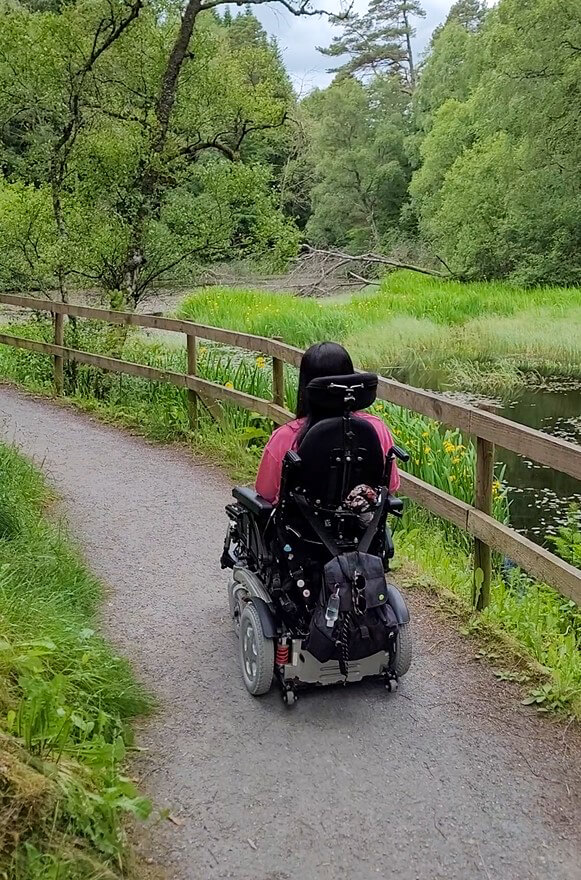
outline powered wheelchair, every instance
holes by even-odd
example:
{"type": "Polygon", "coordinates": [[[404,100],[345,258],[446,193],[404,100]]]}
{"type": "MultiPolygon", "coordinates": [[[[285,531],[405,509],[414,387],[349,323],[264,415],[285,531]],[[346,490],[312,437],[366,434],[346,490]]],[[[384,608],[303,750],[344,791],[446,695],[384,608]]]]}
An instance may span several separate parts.
{"type": "Polygon", "coordinates": [[[354,682],[369,677],[383,678],[389,688],[409,669],[413,657],[409,613],[401,593],[385,579],[394,550],[388,516],[401,517],[404,503],[387,492],[394,460],[408,461],[407,453],[394,446],[385,457],[373,425],[356,414],[375,401],[378,381],[374,374],[357,374],[314,379],[308,386],[309,406],[316,417],[295,451],[288,452],[284,460],[279,501],[275,507],[250,488],[234,488],[234,502],[226,507],[229,520],[221,567],[231,569],[229,596],[230,613],[239,642],[240,663],[245,684],[251,695],[265,694],[276,679],[286,705],[294,703],[302,686],[354,682]]]}

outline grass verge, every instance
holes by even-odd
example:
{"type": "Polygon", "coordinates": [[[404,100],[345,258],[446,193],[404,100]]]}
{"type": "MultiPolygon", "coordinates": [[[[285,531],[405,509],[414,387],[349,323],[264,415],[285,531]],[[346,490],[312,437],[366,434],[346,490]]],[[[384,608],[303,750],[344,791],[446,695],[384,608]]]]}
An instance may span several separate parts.
{"type": "Polygon", "coordinates": [[[13,449],[0,444],[0,876],[9,880],[84,880],[125,876],[128,859],[123,823],[125,814],[147,815],[149,806],[122,771],[126,753],[132,742],[129,718],[146,711],[149,704],[127,665],[94,630],[94,619],[101,597],[101,588],[70,546],[64,530],[45,517],[50,497],[39,473],[13,449]]]}
{"type": "MultiPolygon", "coordinates": [[[[193,438],[189,430],[185,394],[175,387],[122,376],[104,376],[100,371],[82,367],[78,368],[73,389],[71,373],[67,378],[73,402],[106,418],[132,427],[159,441],[183,440],[229,469],[236,480],[250,481],[254,476],[261,451],[272,427],[262,416],[224,405],[222,426],[218,426],[202,409],[198,434],[193,438]]],[[[567,711],[581,718],[581,615],[577,607],[546,586],[533,582],[517,571],[503,571],[498,559],[491,604],[485,616],[471,617],[481,625],[486,619],[509,634],[546,671],[545,690],[534,695],[538,705],[567,711]]],[[[378,402],[373,410],[388,422],[397,440],[411,452],[410,472],[467,502],[472,502],[474,487],[474,446],[457,431],[443,431],[437,424],[394,406],[378,402]]],[[[411,506],[396,540],[399,553],[411,559],[440,584],[455,592],[468,615],[472,583],[471,564],[471,542],[466,534],[411,506]]],[[[199,347],[199,371],[202,376],[266,398],[271,394],[270,369],[263,358],[233,356],[220,348],[199,347]]],[[[4,347],[0,352],[0,375],[46,394],[51,392],[52,366],[48,358],[4,347]]],[[[185,370],[185,353],[132,335],[126,342],[124,357],[164,369],[185,370]]],[[[495,515],[503,520],[507,513],[501,470],[495,485],[495,515]]],[[[294,408],[296,393],[296,372],[289,369],[286,376],[287,406],[294,408]]],[[[18,330],[41,337],[50,334],[50,326],[37,323],[18,330]]],[[[82,342],[89,350],[102,351],[103,339],[98,334],[82,342]]],[[[563,536],[563,546],[577,546],[574,532],[563,536]]]]}

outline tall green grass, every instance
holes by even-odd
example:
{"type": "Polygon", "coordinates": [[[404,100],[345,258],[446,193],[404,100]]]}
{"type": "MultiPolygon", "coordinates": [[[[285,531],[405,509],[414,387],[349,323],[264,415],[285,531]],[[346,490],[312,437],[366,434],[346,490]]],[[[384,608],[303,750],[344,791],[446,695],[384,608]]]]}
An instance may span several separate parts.
{"type": "Polygon", "coordinates": [[[284,340],[294,345],[305,347],[317,340],[343,338],[355,324],[355,316],[351,316],[345,307],[330,308],[323,301],[312,298],[298,298],[290,294],[275,294],[261,291],[243,290],[234,290],[227,288],[210,288],[185,298],[179,310],[180,317],[215,326],[230,328],[267,337],[282,336],[284,340]]]}
{"type": "Polygon", "coordinates": [[[581,377],[581,289],[545,288],[526,290],[505,284],[480,283],[463,284],[422,277],[410,272],[397,272],[386,277],[377,293],[353,296],[350,300],[318,300],[260,292],[223,289],[203,290],[184,299],[179,315],[193,320],[268,336],[280,336],[287,342],[304,347],[321,340],[331,339],[345,343],[361,367],[399,375],[437,376],[440,383],[465,390],[495,391],[527,382],[533,374],[581,377]]]}
{"type": "MultiPolygon", "coordinates": [[[[547,586],[531,579],[517,569],[505,572],[497,566],[493,573],[490,605],[484,612],[469,619],[467,631],[480,629],[488,624],[509,634],[544,671],[540,678],[523,671],[517,676],[503,667],[501,644],[490,656],[500,678],[514,679],[528,686],[529,695],[526,701],[543,711],[558,710],[581,720],[581,609],[573,601],[561,596],[547,586]]],[[[417,507],[412,506],[406,511],[404,528],[396,534],[397,552],[410,559],[439,584],[459,597],[467,609],[472,597],[472,572],[466,550],[461,543],[450,539],[449,529],[417,507]]]]}
{"type": "Polygon", "coordinates": [[[127,749],[132,740],[128,719],[146,710],[148,703],[125,661],[119,658],[96,632],[94,621],[102,590],[71,547],[61,526],[48,520],[45,511],[50,499],[39,473],[11,448],[0,444],[0,877],[22,880],[110,877],[123,876],[127,856],[122,817],[128,812],[145,817],[149,808],[122,770],[127,749]]]}

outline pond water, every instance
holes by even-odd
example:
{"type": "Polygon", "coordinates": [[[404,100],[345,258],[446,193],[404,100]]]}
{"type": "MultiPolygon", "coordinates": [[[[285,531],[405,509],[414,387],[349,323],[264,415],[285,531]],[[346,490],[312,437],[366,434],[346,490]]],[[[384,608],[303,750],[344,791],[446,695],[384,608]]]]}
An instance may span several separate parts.
{"type": "MultiPolygon", "coordinates": [[[[580,505],[578,520],[581,528],[581,482],[550,468],[503,449],[497,448],[497,459],[506,465],[505,480],[509,488],[511,525],[534,541],[549,546],[547,536],[556,533],[558,526],[566,521],[570,505],[580,505]]],[[[476,405],[484,403],[495,413],[513,421],[581,445],[581,383],[576,380],[547,380],[542,386],[515,391],[513,395],[501,401],[458,392],[448,392],[442,386],[437,375],[409,375],[402,377],[400,373],[396,378],[476,405]]]]}
{"type": "MultiPolygon", "coordinates": [[[[554,534],[558,526],[566,520],[569,507],[573,504],[581,505],[581,483],[571,477],[505,450],[498,450],[498,457],[506,463],[506,479],[510,487],[511,521],[514,527],[521,530],[534,540],[545,543],[547,534],[554,534]]],[[[552,383],[546,388],[525,390],[499,410],[499,414],[515,421],[572,442],[581,444],[581,386],[577,383],[552,383]]]]}

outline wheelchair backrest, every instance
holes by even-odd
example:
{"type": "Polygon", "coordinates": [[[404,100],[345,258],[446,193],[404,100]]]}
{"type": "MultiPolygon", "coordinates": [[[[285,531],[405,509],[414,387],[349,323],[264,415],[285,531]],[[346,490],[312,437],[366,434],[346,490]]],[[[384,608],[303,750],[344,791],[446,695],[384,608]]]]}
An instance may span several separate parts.
{"type": "Polygon", "coordinates": [[[301,440],[297,452],[300,460],[290,482],[292,489],[299,490],[313,503],[326,508],[338,508],[353,488],[362,483],[377,487],[382,484],[385,472],[385,458],[377,433],[372,424],[355,414],[375,401],[378,379],[374,374],[356,374],[348,376],[327,377],[314,380],[308,385],[309,404],[315,420],[301,440]]]}

